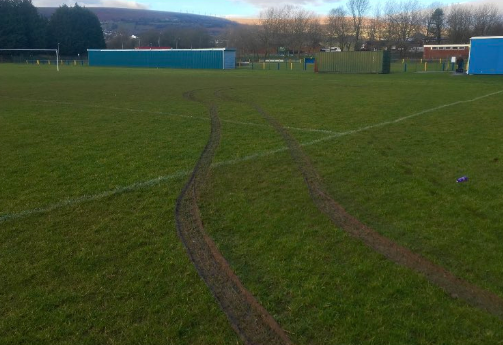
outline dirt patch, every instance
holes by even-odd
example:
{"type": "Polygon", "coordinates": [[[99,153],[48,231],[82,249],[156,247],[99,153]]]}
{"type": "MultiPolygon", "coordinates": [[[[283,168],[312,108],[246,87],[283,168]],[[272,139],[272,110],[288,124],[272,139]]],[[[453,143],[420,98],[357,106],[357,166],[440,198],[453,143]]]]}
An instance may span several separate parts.
{"type": "Polygon", "coordinates": [[[270,314],[265,310],[251,293],[245,288],[222,255],[213,241],[205,231],[198,206],[199,192],[204,185],[210,170],[210,166],[221,138],[221,127],[218,115],[218,107],[214,104],[205,102],[197,98],[194,91],[185,92],[184,98],[205,104],[208,108],[211,121],[211,130],[209,139],[187,183],[184,187],[176,202],[175,215],[178,234],[198,272],[227,316],[233,328],[246,344],[292,344],[285,333],[270,314]]]}
{"type": "Polygon", "coordinates": [[[503,319],[503,300],[497,295],[456,277],[452,273],[404,247],[383,236],[376,231],[365,225],[350,214],[328,194],[321,178],[299,144],[288,131],[282,125],[259,106],[254,104],[255,109],[270,123],[283,138],[289,149],[291,155],[302,174],[312,199],[319,210],[330,218],[335,225],[341,228],[353,237],[359,239],[366,245],[395,263],[413,270],[422,274],[431,282],[441,288],[452,297],[462,299],[471,305],[484,310],[503,319]]]}

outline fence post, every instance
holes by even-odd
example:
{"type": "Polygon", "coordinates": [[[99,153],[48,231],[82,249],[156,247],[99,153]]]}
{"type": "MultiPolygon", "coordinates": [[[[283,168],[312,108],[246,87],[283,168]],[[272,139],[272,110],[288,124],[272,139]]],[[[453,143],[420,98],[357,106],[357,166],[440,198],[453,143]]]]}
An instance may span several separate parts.
{"type": "Polygon", "coordinates": [[[426,73],[427,70],[428,62],[425,62],[424,72],[425,71],[426,73]]]}
{"type": "Polygon", "coordinates": [[[407,63],[405,63],[404,66],[404,72],[407,72],[407,63]]]}
{"type": "Polygon", "coordinates": [[[280,64],[278,61],[277,66],[277,70],[280,70],[280,64]]]}

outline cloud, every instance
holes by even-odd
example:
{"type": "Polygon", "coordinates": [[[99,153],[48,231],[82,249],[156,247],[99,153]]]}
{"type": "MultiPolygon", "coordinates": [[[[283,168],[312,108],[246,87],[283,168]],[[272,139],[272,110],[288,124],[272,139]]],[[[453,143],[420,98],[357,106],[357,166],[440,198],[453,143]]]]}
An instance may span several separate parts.
{"type": "MultiPolygon", "coordinates": [[[[147,9],[150,7],[135,1],[125,0],[85,0],[76,2],[81,6],[92,7],[113,7],[118,8],[141,9],[147,9]]],[[[75,1],[48,0],[34,0],[33,5],[37,7],[58,7],[64,4],[71,6],[75,5],[75,1]]]]}
{"type": "Polygon", "coordinates": [[[263,8],[267,8],[272,6],[275,7],[280,7],[287,4],[291,5],[304,6],[320,6],[326,4],[335,3],[339,3],[345,0],[275,0],[272,5],[270,0],[232,0],[235,2],[247,3],[257,7],[263,8]]]}
{"type": "Polygon", "coordinates": [[[497,8],[502,12],[503,12],[503,2],[500,0],[471,0],[467,1],[459,2],[460,5],[472,5],[477,7],[481,5],[488,4],[493,5],[497,8]]]}
{"type": "Polygon", "coordinates": [[[475,5],[486,4],[491,4],[496,6],[501,11],[503,11],[503,2],[500,0],[478,0],[480,1],[475,1],[471,2],[475,5]]]}
{"type": "Polygon", "coordinates": [[[118,0],[104,0],[100,1],[103,7],[117,7],[121,8],[140,9],[147,9],[150,7],[148,6],[134,1],[118,0]]]}

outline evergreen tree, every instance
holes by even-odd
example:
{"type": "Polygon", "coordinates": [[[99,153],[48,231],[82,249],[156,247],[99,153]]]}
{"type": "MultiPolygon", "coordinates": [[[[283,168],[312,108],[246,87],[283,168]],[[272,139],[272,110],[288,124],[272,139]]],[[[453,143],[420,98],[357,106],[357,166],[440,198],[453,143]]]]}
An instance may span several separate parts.
{"type": "Polygon", "coordinates": [[[46,27],[47,23],[45,19],[38,14],[37,10],[33,5],[31,0],[0,0],[0,46],[4,49],[24,49],[45,48],[46,27]]]}
{"type": "Polygon", "coordinates": [[[51,47],[57,48],[59,42],[60,51],[60,55],[75,56],[79,54],[83,55],[87,53],[87,49],[101,49],[106,47],[101,25],[96,15],[88,9],[79,6],[75,3],[75,7],[69,7],[65,5],[58,8],[50,18],[48,28],[48,37],[51,47]]]}
{"type": "Polygon", "coordinates": [[[440,44],[442,40],[442,33],[444,29],[445,25],[444,11],[440,8],[436,8],[431,17],[432,31],[433,34],[437,44],[440,44]]]}

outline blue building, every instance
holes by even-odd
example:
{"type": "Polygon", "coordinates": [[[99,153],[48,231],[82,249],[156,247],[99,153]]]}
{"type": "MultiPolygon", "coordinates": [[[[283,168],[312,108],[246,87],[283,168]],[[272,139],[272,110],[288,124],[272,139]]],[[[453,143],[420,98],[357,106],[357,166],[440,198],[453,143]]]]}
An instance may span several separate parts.
{"type": "Polygon", "coordinates": [[[471,38],[471,45],[469,63],[467,74],[488,74],[490,75],[503,74],[503,36],[489,36],[487,37],[475,37],[471,38]]]}
{"type": "Polygon", "coordinates": [[[154,49],[114,50],[106,50],[88,49],[89,66],[126,67],[159,68],[200,69],[235,69],[236,49],[221,48],[205,49],[154,49]]]}

